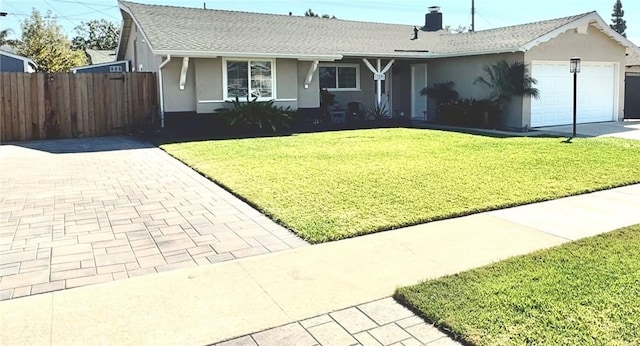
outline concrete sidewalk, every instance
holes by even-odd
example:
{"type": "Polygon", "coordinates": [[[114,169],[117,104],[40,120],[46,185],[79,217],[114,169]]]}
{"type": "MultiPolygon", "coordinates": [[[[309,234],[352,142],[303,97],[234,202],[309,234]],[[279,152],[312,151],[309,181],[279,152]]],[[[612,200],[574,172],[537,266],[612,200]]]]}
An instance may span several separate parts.
{"type": "Polygon", "coordinates": [[[166,344],[208,344],[301,320],[390,296],[397,287],[481,266],[509,257],[561,244],[573,240],[640,223],[637,206],[640,202],[640,184],[627,187],[427,224],[340,241],[228,262],[147,276],[0,302],[0,344],[7,344],[166,344]]]}

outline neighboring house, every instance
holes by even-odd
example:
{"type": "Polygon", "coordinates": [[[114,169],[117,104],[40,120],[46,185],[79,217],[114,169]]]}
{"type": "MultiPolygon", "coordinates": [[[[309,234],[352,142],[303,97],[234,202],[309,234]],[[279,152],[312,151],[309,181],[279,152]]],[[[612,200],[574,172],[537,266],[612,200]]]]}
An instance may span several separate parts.
{"type": "Polygon", "coordinates": [[[624,117],[628,119],[640,119],[640,54],[633,52],[627,55],[626,60],[625,91],[625,100],[624,117]]]}
{"type": "Polygon", "coordinates": [[[101,50],[85,49],[89,65],[71,68],[72,73],[108,73],[129,72],[129,61],[125,60],[121,61],[116,61],[116,54],[114,50],[101,50]]]}
{"type": "Polygon", "coordinates": [[[37,65],[29,58],[12,53],[0,49],[0,72],[23,72],[32,73],[36,71],[37,65]]]}
{"type": "Polygon", "coordinates": [[[485,98],[488,91],[472,82],[483,73],[483,67],[503,59],[523,62],[528,65],[541,93],[540,100],[516,98],[508,108],[505,121],[507,127],[522,129],[572,123],[572,77],[569,71],[569,59],[574,56],[582,57],[582,71],[579,76],[578,122],[614,121],[623,118],[625,53],[638,52],[637,47],[610,28],[596,12],[528,24],[460,34],[451,34],[442,30],[442,13],[431,7],[425,23],[414,40],[414,26],[280,15],[149,5],[120,1],[119,6],[124,20],[117,55],[117,60],[130,60],[137,70],[158,72],[161,118],[212,112],[236,96],[255,95],[262,100],[274,99],[276,104],[312,112],[320,109],[320,88],[327,88],[344,107],[348,102],[357,101],[367,106],[380,101],[395,115],[407,115],[414,119],[434,121],[434,104],[419,94],[423,87],[452,80],[461,97],[485,98]]]}

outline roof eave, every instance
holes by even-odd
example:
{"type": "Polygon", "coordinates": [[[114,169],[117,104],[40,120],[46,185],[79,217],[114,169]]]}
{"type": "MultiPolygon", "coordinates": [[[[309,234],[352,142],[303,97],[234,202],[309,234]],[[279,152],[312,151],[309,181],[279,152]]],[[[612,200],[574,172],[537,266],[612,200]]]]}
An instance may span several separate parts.
{"type": "Polygon", "coordinates": [[[344,57],[339,54],[298,54],[276,53],[237,52],[202,51],[196,50],[152,50],[154,55],[165,56],[170,55],[174,57],[208,58],[226,57],[247,58],[266,58],[270,59],[281,58],[294,59],[302,61],[333,61],[340,60],[344,57]]]}
{"type": "MultiPolygon", "coordinates": [[[[135,17],[132,12],[123,2],[119,0],[118,3],[121,13],[125,13],[131,18],[132,24],[136,26],[143,37],[150,50],[153,51],[153,46],[152,48],[151,42],[148,38],[143,28],[139,23],[135,17]]],[[[124,55],[126,51],[126,46],[121,46],[119,41],[117,53],[117,60],[124,60],[124,55]]],[[[130,26],[128,32],[121,31],[121,39],[126,33],[127,37],[127,44],[130,31],[130,26]]],[[[123,30],[125,25],[125,19],[123,15],[123,30]]]]}
{"type": "Polygon", "coordinates": [[[477,51],[473,51],[458,53],[441,53],[443,54],[434,53],[429,56],[429,58],[451,58],[455,57],[476,56],[483,55],[500,54],[515,53],[524,52],[518,47],[513,47],[511,48],[495,49],[491,50],[477,51]]]}
{"type": "Polygon", "coordinates": [[[596,24],[601,31],[622,45],[626,47],[627,53],[631,50],[634,50],[640,54],[640,48],[614,30],[610,28],[608,24],[601,18],[597,12],[593,12],[559,27],[554,30],[527,43],[520,47],[520,50],[526,52],[541,44],[549,41],[570,30],[579,28],[582,26],[596,24]]]}
{"type": "Polygon", "coordinates": [[[426,52],[411,52],[403,51],[405,52],[383,53],[361,52],[339,52],[343,57],[360,58],[407,58],[409,59],[414,58],[419,59],[423,59],[428,57],[430,53],[426,52]]]}
{"type": "Polygon", "coordinates": [[[37,67],[38,65],[31,59],[27,57],[20,55],[12,53],[2,50],[0,50],[0,54],[4,55],[17,59],[21,60],[28,63],[32,64],[37,67]]]}
{"type": "Polygon", "coordinates": [[[71,69],[72,71],[77,70],[82,70],[92,68],[108,66],[113,65],[121,64],[123,63],[128,64],[128,60],[121,60],[117,61],[103,63],[86,65],[73,67],[71,69]]]}

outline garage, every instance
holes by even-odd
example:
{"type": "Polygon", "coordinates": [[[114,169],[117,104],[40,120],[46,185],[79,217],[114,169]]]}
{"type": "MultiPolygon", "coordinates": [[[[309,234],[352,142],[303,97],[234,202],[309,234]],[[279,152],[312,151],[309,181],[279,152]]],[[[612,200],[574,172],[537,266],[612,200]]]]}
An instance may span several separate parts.
{"type": "MultiPolygon", "coordinates": [[[[531,127],[565,125],[573,123],[573,76],[570,72],[569,62],[533,61],[531,68],[531,74],[538,82],[536,86],[540,91],[540,98],[531,100],[531,127]]],[[[584,123],[613,121],[617,119],[616,113],[618,94],[618,87],[616,75],[617,68],[616,63],[583,62],[578,78],[577,123],[584,123]]]]}

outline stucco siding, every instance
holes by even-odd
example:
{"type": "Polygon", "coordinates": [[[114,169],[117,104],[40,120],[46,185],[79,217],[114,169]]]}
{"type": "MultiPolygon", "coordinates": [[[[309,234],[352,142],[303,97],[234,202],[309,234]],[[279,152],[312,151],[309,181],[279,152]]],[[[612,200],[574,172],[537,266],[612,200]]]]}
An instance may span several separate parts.
{"type": "Polygon", "coordinates": [[[136,26],[135,24],[130,28],[129,37],[126,50],[125,51],[125,59],[130,60],[131,62],[131,70],[134,72],[158,72],[158,68],[162,60],[161,57],[153,55],[152,51],[139,30],[136,30],[136,26]]]}
{"type": "Polygon", "coordinates": [[[298,96],[297,78],[298,74],[297,61],[292,59],[276,59],[276,89],[277,99],[282,99],[297,100],[298,96]]]}
{"type": "MultiPolygon", "coordinates": [[[[480,76],[486,76],[483,70],[485,66],[494,64],[503,59],[509,62],[519,61],[524,62],[524,53],[517,53],[495,54],[487,55],[437,59],[428,60],[428,73],[427,77],[429,87],[437,83],[444,83],[450,81],[455,83],[454,89],[458,92],[460,98],[468,98],[483,99],[488,97],[490,90],[482,85],[478,85],[473,83],[476,78],[480,76]]],[[[522,120],[523,100],[520,98],[515,98],[507,107],[503,115],[503,122],[505,126],[519,128],[523,126],[522,120]]],[[[429,99],[428,106],[428,120],[435,120],[435,103],[429,99]]]]}
{"type": "Polygon", "coordinates": [[[298,64],[298,108],[320,108],[319,79],[319,73],[318,69],[315,70],[311,81],[307,88],[304,87],[305,80],[313,62],[307,61],[299,61],[298,64]]]}
{"type": "MultiPolygon", "coordinates": [[[[623,119],[624,113],[625,47],[615,41],[595,27],[590,26],[588,30],[587,34],[580,34],[573,30],[563,34],[552,40],[541,44],[528,51],[525,55],[525,60],[529,65],[533,61],[569,61],[571,57],[577,56],[581,58],[583,62],[609,62],[616,63],[616,68],[618,87],[617,112],[619,120],[623,119]]],[[[524,124],[530,123],[531,113],[531,99],[525,99],[523,107],[523,118],[524,124]]]]}
{"type": "MultiPolygon", "coordinates": [[[[224,67],[223,59],[219,58],[200,58],[190,60],[190,69],[195,70],[195,110],[199,113],[212,113],[217,109],[224,107],[228,105],[224,101],[223,71],[224,67]]],[[[276,100],[275,105],[294,109],[298,109],[298,64],[296,60],[290,59],[277,59],[275,69],[275,91],[276,100]]]]}
{"type": "Polygon", "coordinates": [[[223,99],[222,76],[222,59],[217,58],[215,59],[193,59],[193,66],[195,70],[196,95],[197,109],[197,113],[211,113],[216,109],[221,107],[223,103],[211,103],[211,101],[219,101],[223,99]]]}
{"type": "Polygon", "coordinates": [[[190,63],[187,72],[184,90],[179,89],[180,76],[182,64],[182,59],[175,57],[168,64],[163,67],[163,82],[164,98],[165,112],[189,112],[196,111],[196,76],[194,64],[190,63]]]}

